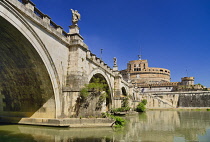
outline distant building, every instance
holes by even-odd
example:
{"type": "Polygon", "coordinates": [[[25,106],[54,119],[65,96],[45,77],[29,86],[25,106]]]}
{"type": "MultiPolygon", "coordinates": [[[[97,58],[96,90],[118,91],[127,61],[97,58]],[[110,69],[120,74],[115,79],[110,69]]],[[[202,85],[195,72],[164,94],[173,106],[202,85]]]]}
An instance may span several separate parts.
{"type": "Polygon", "coordinates": [[[170,82],[170,70],[162,68],[160,68],[148,67],[148,62],[147,60],[143,60],[139,59],[141,60],[136,60],[130,61],[127,65],[127,69],[120,71],[121,74],[124,79],[125,80],[130,83],[134,85],[134,87],[139,88],[139,91],[143,93],[144,92],[163,92],[182,91],[191,91],[202,90],[206,90],[208,89],[204,86],[200,84],[194,84],[194,77],[185,77],[181,78],[181,82],[170,82]]]}
{"type": "Polygon", "coordinates": [[[194,77],[184,77],[182,78],[181,79],[181,85],[194,85],[194,77]]]}
{"type": "Polygon", "coordinates": [[[132,60],[134,61],[129,61],[128,65],[127,63],[127,68],[126,70],[122,70],[121,73],[124,79],[124,80],[132,82],[132,84],[136,84],[140,85],[145,84],[152,84],[166,82],[170,82],[170,70],[162,68],[160,68],[148,67],[148,61],[146,60],[132,60]]]}

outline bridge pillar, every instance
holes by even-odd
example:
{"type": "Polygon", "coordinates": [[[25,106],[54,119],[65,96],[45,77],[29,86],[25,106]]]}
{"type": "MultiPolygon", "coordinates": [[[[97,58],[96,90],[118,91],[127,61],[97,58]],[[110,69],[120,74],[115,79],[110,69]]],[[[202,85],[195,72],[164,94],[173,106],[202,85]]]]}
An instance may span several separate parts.
{"type": "Polygon", "coordinates": [[[114,101],[113,99],[114,104],[114,108],[120,108],[121,106],[121,100],[122,102],[121,97],[121,90],[120,86],[121,80],[121,74],[120,76],[119,72],[115,72],[114,88],[114,98],[113,96],[114,101]]]}
{"type": "Polygon", "coordinates": [[[62,117],[67,117],[74,116],[75,114],[75,107],[81,88],[86,84],[88,84],[88,80],[86,68],[86,54],[87,50],[88,50],[86,45],[83,41],[83,37],[79,34],[79,28],[77,25],[74,25],[70,26],[70,32],[68,35],[70,40],[69,53],[68,65],[66,81],[66,85],[67,86],[63,87],[63,98],[62,113],[62,117]]]}

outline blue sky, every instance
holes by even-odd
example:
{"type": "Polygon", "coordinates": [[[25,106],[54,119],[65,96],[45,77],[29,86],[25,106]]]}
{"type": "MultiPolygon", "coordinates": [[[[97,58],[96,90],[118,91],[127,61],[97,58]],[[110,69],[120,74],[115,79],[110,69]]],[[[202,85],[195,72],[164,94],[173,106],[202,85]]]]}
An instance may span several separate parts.
{"type": "Polygon", "coordinates": [[[80,34],[84,37],[84,41],[88,46],[92,53],[93,53],[100,57],[100,49],[103,49],[102,59],[111,67],[113,66],[113,57],[117,57],[118,61],[118,66],[120,70],[125,69],[129,60],[137,60],[141,50],[143,59],[147,59],[150,67],[159,67],[171,70],[171,81],[176,82],[181,80],[181,77],[190,76],[195,76],[195,83],[200,83],[210,88],[210,5],[210,0],[32,0],[38,9],[52,18],[55,23],[63,27],[67,33],[71,24],[71,13],[70,9],[77,9],[81,15],[81,20],[78,24],[80,28],[80,34]]]}

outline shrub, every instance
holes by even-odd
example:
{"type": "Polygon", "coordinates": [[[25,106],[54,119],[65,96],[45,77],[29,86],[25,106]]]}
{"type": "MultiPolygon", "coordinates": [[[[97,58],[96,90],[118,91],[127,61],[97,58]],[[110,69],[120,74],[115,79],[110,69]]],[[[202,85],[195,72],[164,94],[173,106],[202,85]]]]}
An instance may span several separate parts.
{"type": "Polygon", "coordinates": [[[147,100],[145,99],[144,98],[141,102],[145,105],[147,104],[147,100]]]}
{"type": "Polygon", "coordinates": [[[146,109],[145,104],[141,102],[140,102],[137,107],[136,110],[138,112],[144,112],[146,109]]]}
{"type": "Polygon", "coordinates": [[[112,109],[111,111],[112,113],[119,112],[125,112],[130,110],[132,108],[130,107],[122,107],[120,108],[112,109]]]}
{"type": "Polygon", "coordinates": [[[124,118],[117,116],[112,115],[108,113],[102,113],[102,117],[105,118],[109,117],[110,118],[114,119],[115,120],[114,125],[115,123],[115,127],[121,127],[125,125],[126,124],[126,120],[124,118]]]}
{"type": "Polygon", "coordinates": [[[108,86],[105,82],[104,80],[100,80],[100,78],[94,78],[93,76],[92,81],[92,82],[88,84],[84,84],[86,85],[80,90],[80,102],[85,102],[87,98],[90,94],[91,93],[96,94],[100,94],[98,95],[102,94],[100,93],[104,91],[106,92],[105,96],[103,93],[101,97],[100,97],[100,101],[104,101],[108,95],[107,94],[109,93],[108,86]]]}
{"type": "Polygon", "coordinates": [[[114,127],[120,127],[124,126],[126,122],[124,118],[123,120],[123,118],[118,116],[114,116],[115,121],[115,125],[117,125],[114,127]]]}
{"type": "Polygon", "coordinates": [[[139,112],[145,112],[146,108],[145,104],[146,105],[147,104],[147,100],[145,99],[143,99],[137,106],[136,111],[139,112]]]}

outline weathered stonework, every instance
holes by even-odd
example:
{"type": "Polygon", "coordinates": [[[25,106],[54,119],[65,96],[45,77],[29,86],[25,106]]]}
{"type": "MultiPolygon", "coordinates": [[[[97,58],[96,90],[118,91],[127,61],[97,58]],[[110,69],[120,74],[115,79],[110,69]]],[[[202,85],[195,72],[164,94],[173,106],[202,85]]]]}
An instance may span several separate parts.
{"type": "Polygon", "coordinates": [[[118,71],[114,71],[101,60],[89,51],[87,46],[84,42],[82,37],[79,33],[79,27],[76,25],[70,26],[70,32],[66,33],[61,27],[52,21],[50,17],[39,11],[31,1],[5,0],[0,0],[0,28],[1,26],[0,39],[1,44],[0,47],[0,59],[1,63],[0,68],[0,103],[0,116],[13,117],[19,116],[20,120],[14,119],[16,121],[20,121],[21,117],[27,117],[35,119],[41,118],[62,119],[71,117],[76,114],[75,108],[77,104],[77,100],[80,95],[80,91],[83,86],[89,83],[91,79],[94,75],[99,74],[103,76],[107,83],[110,91],[110,98],[109,105],[105,107],[109,109],[120,106],[122,100],[115,100],[113,99],[122,94],[122,88],[126,89],[127,95],[133,94],[127,82],[123,81],[122,77],[118,71]]]}
{"type": "Polygon", "coordinates": [[[210,92],[208,91],[189,91],[187,92],[162,92],[144,93],[140,94],[141,97],[141,101],[143,99],[147,99],[147,108],[200,108],[204,107],[209,108],[210,106],[210,92]]]}

